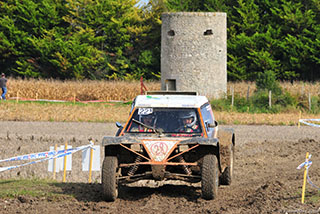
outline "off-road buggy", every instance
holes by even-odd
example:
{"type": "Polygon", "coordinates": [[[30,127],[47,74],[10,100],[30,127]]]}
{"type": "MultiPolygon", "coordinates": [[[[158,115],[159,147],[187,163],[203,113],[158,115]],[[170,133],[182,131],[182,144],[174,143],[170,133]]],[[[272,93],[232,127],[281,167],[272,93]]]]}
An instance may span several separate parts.
{"type": "Polygon", "coordinates": [[[149,92],[145,95],[140,95],[135,98],[133,102],[129,118],[123,127],[120,123],[116,123],[119,129],[115,137],[104,137],[102,143],[104,147],[105,155],[102,167],[102,178],[103,196],[106,201],[114,201],[118,195],[118,185],[134,182],[147,179],[158,180],[180,180],[188,182],[201,182],[202,196],[205,199],[214,199],[217,195],[218,188],[219,184],[227,185],[231,184],[233,173],[233,168],[235,141],[235,135],[232,129],[218,130],[218,124],[214,117],[210,104],[205,96],[199,96],[195,93],[187,92],[164,92],[149,92]]]}

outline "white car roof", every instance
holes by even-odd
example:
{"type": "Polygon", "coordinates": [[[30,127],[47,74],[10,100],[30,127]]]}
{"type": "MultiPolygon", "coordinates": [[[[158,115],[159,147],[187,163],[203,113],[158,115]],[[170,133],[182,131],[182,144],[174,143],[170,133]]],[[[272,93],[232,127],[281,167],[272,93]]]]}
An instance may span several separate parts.
{"type": "Polygon", "coordinates": [[[204,104],[208,102],[208,100],[205,96],[191,95],[138,95],[135,100],[135,107],[159,107],[180,108],[198,108],[202,106],[204,104]]]}

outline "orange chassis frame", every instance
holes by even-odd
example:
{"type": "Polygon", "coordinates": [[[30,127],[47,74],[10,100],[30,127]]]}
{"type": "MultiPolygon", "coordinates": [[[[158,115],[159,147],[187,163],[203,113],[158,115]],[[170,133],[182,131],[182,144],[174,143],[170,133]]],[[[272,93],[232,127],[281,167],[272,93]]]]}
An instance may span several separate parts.
{"type": "MultiPolygon", "coordinates": [[[[199,144],[196,145],[184,151],[177,154],[172,157],[168,158],[168,156],[172,153],[174,149],[176,149],[179,142],[177,142],[172,148],[168,154],[166,158],[165,157],[163,161],[155,161],[149,158],[148,158],[141,154],[122,144],[119,145],[122,146],[122,147],[138,155],[147,160],[148,160],[147,162],[143,162],[127,164],[120,164],[120,167],[127,167],[135,165],[184,165],[195,166],[198,164],[196,163],[192,163],[182,162],[184,163],[178,162],[167,162],[191,150],[199,146],[199,144]]],[[[144,147],[151,158],[150,152],[145,146],[144,147]]],[[[138,144],[141,145],[142,143],[138,144]]]]}

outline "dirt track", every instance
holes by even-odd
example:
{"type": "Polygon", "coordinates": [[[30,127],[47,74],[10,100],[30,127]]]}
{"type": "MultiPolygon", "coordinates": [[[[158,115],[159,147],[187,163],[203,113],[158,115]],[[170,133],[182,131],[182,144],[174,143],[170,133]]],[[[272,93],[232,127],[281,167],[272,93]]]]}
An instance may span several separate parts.
{"type": "MultiPolygon", "coordinates": [[[[300,128],[280,126],[232,126],[236,133],[236,144],[235,179],[231,186],[219,186],[219,197],[213,201],[206,201],[201,198],[201,189],[199,185],[177,184],[166,183],[159,187],[154,184],[143,185],[139,183],[135,186],[121,187],[119,199],[112,203],[101,201],[100,172],[93,172],[93,184],[86,183],[88,173],[81,172],[79,163],[81,155],[75,154],[73,158],[73,170],[67,176],[68,183],[60,185],[61,192],[75,196],[76,199],[62,199],[54,202],[49,198],[18,197],[14,199],[0,199],[0,213],[55,213],[59,212],[76,213],[287,213],[320,213],[320,204],[318,200],[320,196],[317,190],[307,184],[306,204],[301,205],[300,198],[303,175],[303,171],[295,168],[304,160],[306,151],[311,152],[313,164],[310,169],[309,175],[315,185],[320,186],[320,157],[318,153],[320,140],[320,129],[306,126],[300,128]]],[[[61,144],[67,141],[74,146],[86,145],[89,138],[93,138],[98,145],[104,135],[114,135],[116,128],[114,124],[91,123],[63,123],[41,122],[2,122],[0,124],[0,159],[28,153],[45,151],[56,143],[61,144]]],[[[0,179],[23,177],[50,177],[51,175],[47,170],[47,163],[42,163],[37,165],[33,165],[0,173],[0,179]]],[[[61,178],[59,173],[57,180],[61,180],[61,178]]]]}

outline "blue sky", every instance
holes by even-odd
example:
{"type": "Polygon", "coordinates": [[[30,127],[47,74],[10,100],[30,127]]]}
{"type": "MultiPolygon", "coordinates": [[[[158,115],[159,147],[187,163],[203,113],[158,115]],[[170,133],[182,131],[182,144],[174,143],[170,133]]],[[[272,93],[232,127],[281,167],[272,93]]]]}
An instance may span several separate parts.
{"type": "Polygon", "coordinates": [[[140,4],[145,4],[150,0],[140,0],[140,4]]]}

